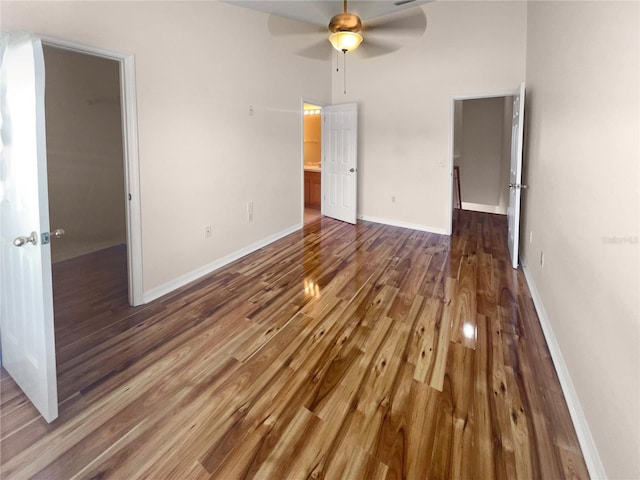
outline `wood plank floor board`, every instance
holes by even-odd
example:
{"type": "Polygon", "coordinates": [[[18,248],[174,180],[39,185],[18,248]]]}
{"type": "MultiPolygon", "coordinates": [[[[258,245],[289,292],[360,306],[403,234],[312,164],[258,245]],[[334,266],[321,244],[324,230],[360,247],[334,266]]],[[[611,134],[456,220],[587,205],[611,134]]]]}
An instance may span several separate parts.
{"type": "MultiPolygon", "coordinates": [[[[429,379],[432,377],[435,364],[434,360],[436,353],[439,339],[437,335],[439,333],[443,312],[443,303],[437,299],[430,298],[421,303],[422,308],[419,314],[417,314],[417,321],[414,328],[414,333],[408,354],[407,362],[415,364],[414,379],[423,383],[429,383],[429,379]]],[[[420,299],[423,297],[416,297],[420,299]]]]}
{"type": "Polygon", "coordinates": [[[498,478],[499,476],[496,471],[501,472],[505,463],[499,462],[497,438],[493,417],[492,400],[493,396],[489,376],[492,364],[490,342],[490,333],[487,318],[479,314],[476,318],[477,331],[476,346],[476,360],[474,366],[474,377],[473,386],[474,390],[473,431],[473,443],[476,453],[469,462],[477,478],[498,478]]]}
{"type": "Polygon", "coordinates": [[[54,278],[60,417],[51,424],[45,423],[5,371],[0,373],[0,477],[8,479],[287,479],[291,478],[376,479],[474,478],[481,479],[589,478],[523,273],[511,269],[506,242],[506,218],[497,215],[456,211],[452,237],[365,222],[352,225],[322,217],[305,224],[304,228],[147,305],[133,308],[126,303],[126,248],[121,246],[54,264],[54,278]]]}
{"type": "Polygon", "coordinates": [[[452,406],[452,429],[453,440],[451,454],[451,478],[472,478],[471,463],[466,461],[467,457],[473,455],[472,447],[474,418],[473,411],[474,394],[473,385],[468,379],[473,377],[475,362],[475,350],[459,344],[453,344],[449,352],[450,358],[447,364],[447,375],[450,381],[452,406]]]}
{"type": "Polygon", "coordinates": [[[492,364],[490,368],[492,375],[490,380],[493,396],[492,406],[495,425],[494,429],[498,435],[505,473],[506,478],[517,478],[515,447],[511,423],[511,393],[508,389],[505,369],[502,334],[499,323],[495,318],[490,318],[488,324],[490,333],[491,356],[492,364]]]}

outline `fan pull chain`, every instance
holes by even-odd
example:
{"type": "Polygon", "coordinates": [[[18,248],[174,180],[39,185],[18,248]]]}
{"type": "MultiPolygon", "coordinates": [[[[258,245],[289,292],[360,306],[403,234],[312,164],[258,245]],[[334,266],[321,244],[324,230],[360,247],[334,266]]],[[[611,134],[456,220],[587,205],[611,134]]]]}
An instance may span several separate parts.
{"type": "Polygon", "coordinates": [[[343,50],[343,63],[344,85],[344,94],[346,95],[347,92],[346,87],[347,76],[346,75],[346,50],[343,50]]]}
{"type": "Polygon", "coordinates": [[[339,53],[336,49],[336,72],[339,72],[339,53]]]}

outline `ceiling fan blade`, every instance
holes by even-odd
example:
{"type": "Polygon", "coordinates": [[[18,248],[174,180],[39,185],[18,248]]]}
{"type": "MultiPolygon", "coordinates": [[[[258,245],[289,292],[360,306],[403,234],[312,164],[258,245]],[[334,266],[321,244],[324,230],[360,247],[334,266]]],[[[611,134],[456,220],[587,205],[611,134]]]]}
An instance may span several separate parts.
{"type": "Polygon", "coordinates": [[[367,21],[364,28],[366,36],[374,32],[377,34],[389,34],[405,36],[420,36],[426,31],[427,23],[427,18],[422,8],[412,8],[396,13],[380,17],[367,21]]]}
{"type": "Polygon", "coordinates": [[[358,49],[351,53],[356,57],[361,59],[372,58],[385,55],[393,52],[401,48],[401,45],[391,43],[383,41],[370,40],[369,38],[366,38],[358,49]]]}
{"type": "Polygon", "coordinates": [[[335,51],[327,39],[323,37],[323,39],[311,45],[300,50],[295,52],[297,56],[298,55],[307,58],[317,60],[331,60],[331,54],[335,51]]]}
{"type": "Polygon", "coordinates": [[[328,32],[327,27],[321,27],[316,25],[271,14],[268,18],[267,23],[267,27],[270,34],[274,36],[287,36],[310,35],[326,34],[328,32]]]}

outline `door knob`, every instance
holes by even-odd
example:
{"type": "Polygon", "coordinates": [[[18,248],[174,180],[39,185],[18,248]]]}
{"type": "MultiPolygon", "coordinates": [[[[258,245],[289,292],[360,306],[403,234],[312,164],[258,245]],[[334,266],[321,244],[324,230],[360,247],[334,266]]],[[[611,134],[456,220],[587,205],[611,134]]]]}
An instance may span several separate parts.
{"type": "Polygon", "coordinates": [[[65,234],[65,230],[63,229],[56,229],[55,231],[51,232],[44,232],[42,235],[42,244],[45,245],[49,244],[52,237],[53,238],[58,239],[62,238],[65,234]]]}
{"type": "Polygon", "coordinates": [[[58,238],[58,239],[64,236],[65,236],[65,230],[63,229],[57,229],[51,233],[51,237],[54,238],[58,238]]]}
{"type": "Polygon", "coordinates": [[[21,247],[28,243],[33,243],[31,244],[36,245],[38,240],[37,236],[37,232],[33,231],[29,236],[20,236],[15,238],[13,244],[17,247],[21,247]]]}

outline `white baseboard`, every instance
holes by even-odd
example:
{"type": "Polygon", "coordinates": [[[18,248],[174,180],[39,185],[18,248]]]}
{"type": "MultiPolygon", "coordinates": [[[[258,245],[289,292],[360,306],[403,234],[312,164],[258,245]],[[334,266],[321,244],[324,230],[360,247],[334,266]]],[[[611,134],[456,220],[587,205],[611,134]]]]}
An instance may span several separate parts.
{"type": "Polygon", "coordinates": [[[590,477],[592,480],[606,479],[606,474],[577,395],[559,345],[553,331],[550,320],[547,315],[530,270],[523,263],[522,267],[533,301],[559,380],[572,420],[590,477]]]}
{"type": "Polygon", "coordinates": [[[377,223],[398,227],[410,229],[432,233],[446,235],[446,230],[441,228],[431,227],[422,225],[399,221],[382,218],[378,217],[374,217],[365,215],[358,215],[358,218],[362,220],[377,223]]]}
{"type": "Polygon", "coordinates": [[[171,281],[144,292],[144,303],[150,302],[156,299],[188,284],[218,269],[227,265],[232,262],[299,230],[303,227],[300,223],[263,239],[217,260],[181,276],[171,281]]]}
{"type": "Polygon", "coordinates": [[[481,204],[466,202],[462,202],[462,209],[467,210],[476,211],[486,213],[505,215],[507,214],[506,210],[506,206],[501,206],[481,204]]]}

